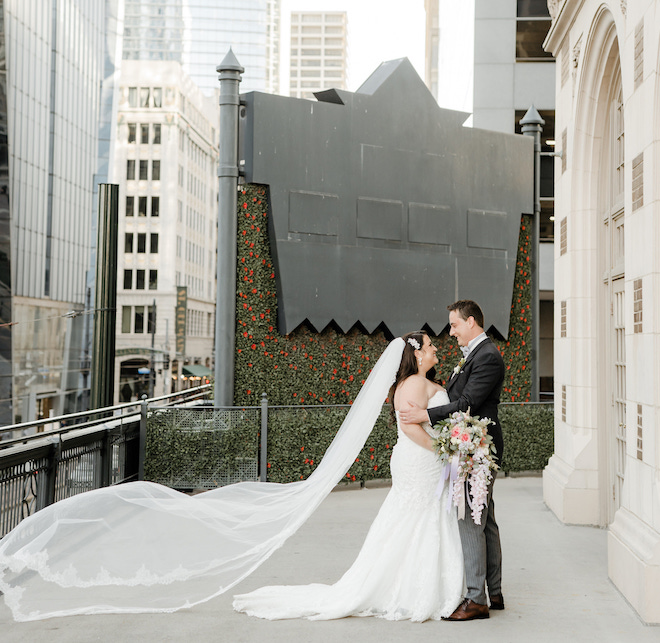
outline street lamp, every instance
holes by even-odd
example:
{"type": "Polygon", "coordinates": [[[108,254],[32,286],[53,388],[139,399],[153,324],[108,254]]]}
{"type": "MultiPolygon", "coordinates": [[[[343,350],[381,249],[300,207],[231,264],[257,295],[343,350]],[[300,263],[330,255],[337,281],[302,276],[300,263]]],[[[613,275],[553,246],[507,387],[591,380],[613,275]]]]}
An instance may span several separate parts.
{"type": "Polygon", "coordinates": [[[539,351],[540,343],[539,339],[540,325],[539,279],[540,265],[540,253],[539,249],[540,237],[540,218],[541,214],[540,199],[540,174],[541,140],[542,129],[545,122],[533,104],[520,121],[522,134],[533,137],[534,141],[534,209],[532,225],[531,246],[531,302],[530,306],[531,316],[531,401],[538,402],[540,382],[539,371],[539,351]]]}

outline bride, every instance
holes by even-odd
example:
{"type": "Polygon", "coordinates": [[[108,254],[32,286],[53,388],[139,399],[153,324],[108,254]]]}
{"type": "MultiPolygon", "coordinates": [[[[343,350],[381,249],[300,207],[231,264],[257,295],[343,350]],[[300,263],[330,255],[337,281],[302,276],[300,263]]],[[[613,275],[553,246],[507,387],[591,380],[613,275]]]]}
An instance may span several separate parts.
{"type": "MultiPolygon", "coordinates": [[[[26,621],[76,614],[170,612],[207,601],[235,586],[257,568],[297,530],[345,474],[361,450],[378,416],[389,389],[396,409],[404,396],[425,407],[446,403],[446,393],[423,376],[438,361],[427,334],[418,331],[392,341],[378,360],[318,467],[306,480],[285,484],[247,482],[223,487],[191,497],[155,483],[137,482],[98,489],[57,502],[25,519],[0,541],[0,591],[15,620],[26,621]]],[[[308,617],[321,618],[374,614],[385,618],[423,620],[450,614],[460,599],[463,582],[462,558],[456,518],[435,495],[440,476],[439,463],[430,449],[430,427],[398,423],[399,438],[391,459],[393,486],[354,565],[336,585],[281,589],[266,588],[236,598],[235,608],[266,618],[308,617]]]]}
{"type": "MultiPolygon", "coordinates": [[[[248,594],[235,596],[234,609],[266,619],[305,618],[321,620],[353,616],[376,616],[391,620],[424,621],[450,615],[460,601],[463,585],[463,561],[455,512],[449,513],[445,509],[448,484],[444,483],[441,502],[435,494],[443,471],[432,448],[430,425],[406,425],[399,420],[397,411],[398,441],[391,456],[392,487],[370,529],[357,560],[335,585],[280,586],[264,587],[248,594]]],[[[446,391],[425,377],[437,362],[436,348],[424,332],[414,332],[404,336],[405,344],[399,369],[389,395],[395,410],[405,401],[413,400],[423,408],[448,403],[446,391]]]]}

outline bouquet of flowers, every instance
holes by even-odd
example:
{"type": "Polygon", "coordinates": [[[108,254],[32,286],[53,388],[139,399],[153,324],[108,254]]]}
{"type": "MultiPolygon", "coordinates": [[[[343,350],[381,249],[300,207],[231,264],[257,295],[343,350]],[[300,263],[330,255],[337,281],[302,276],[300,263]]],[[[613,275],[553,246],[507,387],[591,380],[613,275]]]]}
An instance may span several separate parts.
{"type": "Polygon", "coordinates": [[[445,479],[449,478],[448,510],[452,501],[458,507],[460,519],[464,517],[465,482],[469,482],[469,492],[467,500],[475,523],[481,525],[481,515],[487,499],[488,485],[493,477],[492,471],[499,469],[494,459],[496,449],[487,430],[489,424],[494,423],[488,418],[472,417],[469,408],[467,412],[455,412],[448,418],[438,423],[433,427],[440,433],[433,441],[434,448],[445,468],[439,489],[441,491],[445,479]]]}

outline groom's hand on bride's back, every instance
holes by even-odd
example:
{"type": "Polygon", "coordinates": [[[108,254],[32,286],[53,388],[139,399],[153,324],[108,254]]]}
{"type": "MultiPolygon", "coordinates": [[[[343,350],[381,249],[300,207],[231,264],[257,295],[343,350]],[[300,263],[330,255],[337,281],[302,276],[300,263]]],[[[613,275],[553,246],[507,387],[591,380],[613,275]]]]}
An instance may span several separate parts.
{"type": "Polygon", "coordinates": [[[411,401],[406,401],[403,407],[399,412],[400,417],[402,422],[406,424],[421,424],[429,421],[428,412],[418,404],[411,401]]]}

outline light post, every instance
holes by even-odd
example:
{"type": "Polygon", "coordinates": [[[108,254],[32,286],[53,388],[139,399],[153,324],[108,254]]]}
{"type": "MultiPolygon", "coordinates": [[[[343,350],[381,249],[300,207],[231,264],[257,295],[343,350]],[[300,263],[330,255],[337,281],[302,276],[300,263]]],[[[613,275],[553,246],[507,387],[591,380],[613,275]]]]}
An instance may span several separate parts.
{"type": "Polygon", "coordinates": [[[539,285],[540,259],[540,217],[541,213],[540,202],[540,170],[541,148],[541,134],[545,122],[533,104],[520,121],[522,135],[532,136],[534,140],[534,208],[531,239],[531,301],[530,305],[531,319],[531,401],[539,402],[540,379],[539,374],[539,357],[540,343],[539,339],[540,325],[540,308],[539,285]]]}
{"type": "Polygon", "coordinates": [[[238,147],[239,86],[244,68],[239,64],[231,48],[218,68],[220,88],[218,195],[217,284],[215,330],[215,365],[214,406],[231,406],[233,402],[234,386],[236,279],[237,245],[237,219],[238,147]]]}

